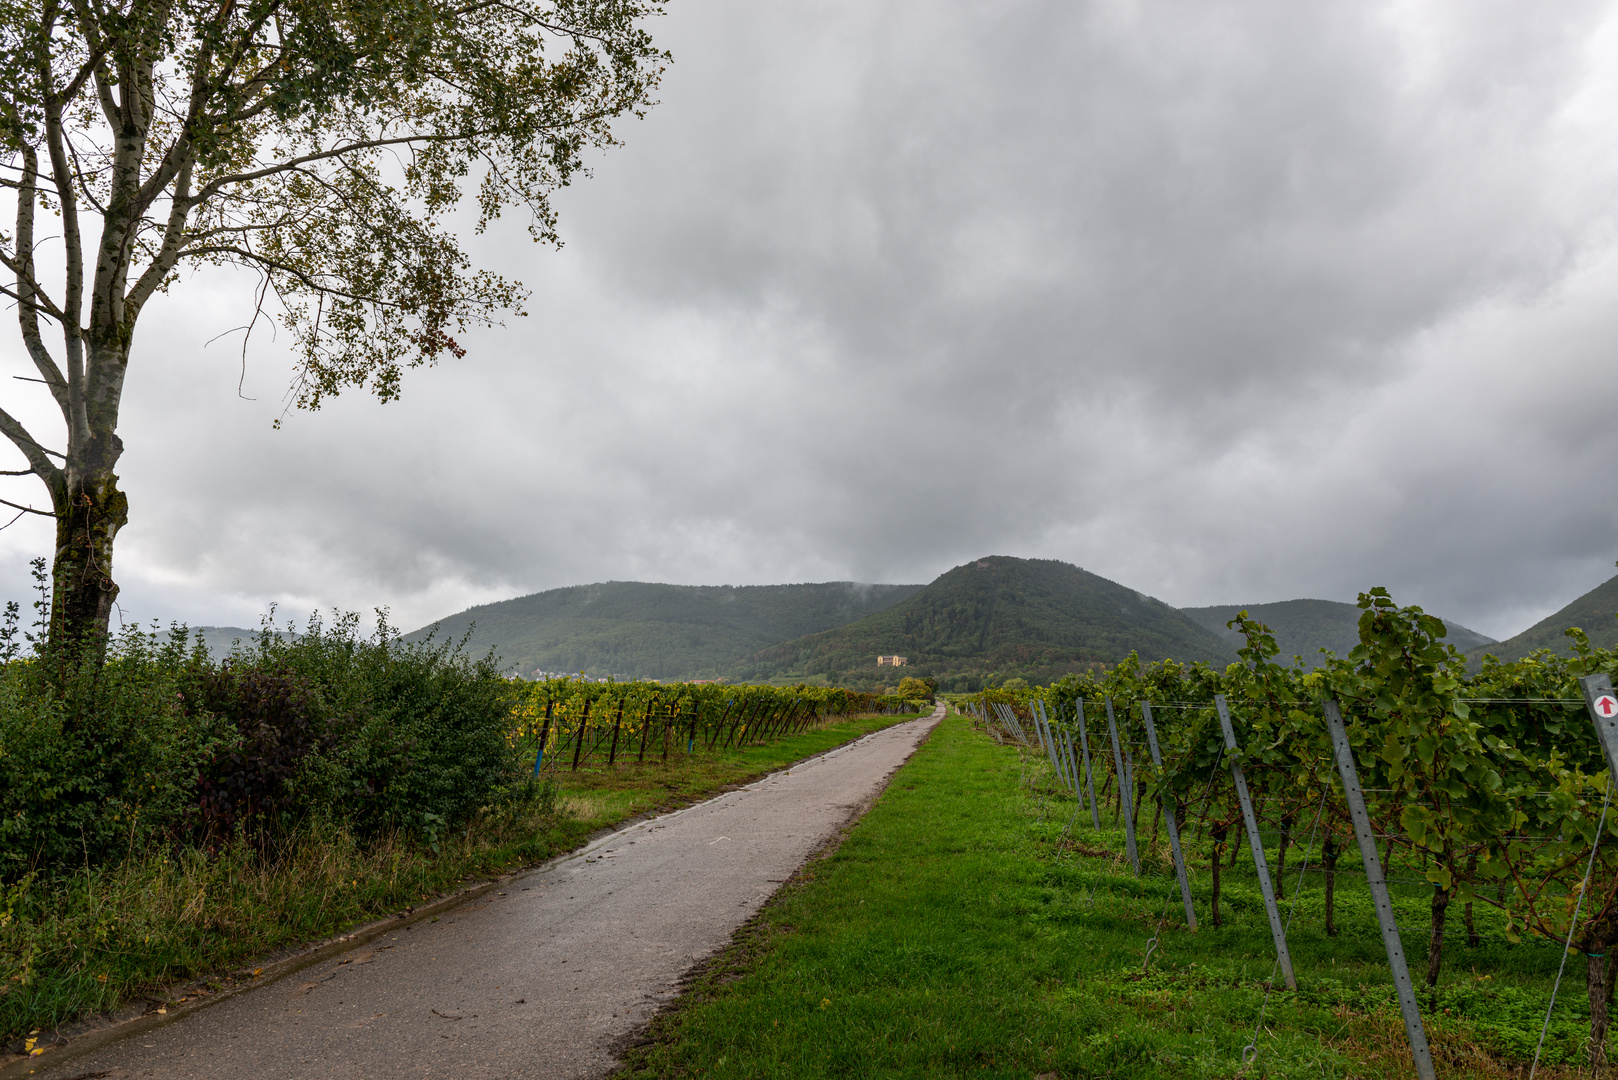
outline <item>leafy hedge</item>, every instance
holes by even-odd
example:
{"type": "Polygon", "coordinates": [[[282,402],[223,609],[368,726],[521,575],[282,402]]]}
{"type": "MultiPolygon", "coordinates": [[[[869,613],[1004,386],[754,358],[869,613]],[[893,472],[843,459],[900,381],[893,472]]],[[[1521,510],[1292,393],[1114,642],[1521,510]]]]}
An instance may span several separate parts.
{"type": "Polygon", "coordinates": [[[430,843],[483,808],[513,796],[524,775],[508,741],[516,692],[488,658],[473,659],[449,642],[402,643],[384,620],[371,637],[359,634],[357,616],[345,615],[328,626],[315,617],[297,636],[265,633],[226,660],[215,661],[179,627],[165,633],[128,627],[115,638],[103,665],[68,668],[49,657],[17,657],[15,604],[0,635],[0,881],[104,862],[156,845],[217,847],[238,833],[261,842],[302,823],[325,820],[363,837],[402,826],[430,843]]]}

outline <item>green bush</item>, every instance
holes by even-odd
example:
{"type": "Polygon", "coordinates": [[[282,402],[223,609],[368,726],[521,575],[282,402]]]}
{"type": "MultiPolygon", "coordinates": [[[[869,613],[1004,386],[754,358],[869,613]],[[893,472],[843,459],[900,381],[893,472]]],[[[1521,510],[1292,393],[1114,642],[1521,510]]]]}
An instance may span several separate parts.
{"type": "MultiPolygon", "coordinates": [[[[196,800],[196,768],[229,739],[215,716],[186,716],[182,694],[201,655],[186,652],[183,631],[162,639],[132,628],[119,635],[100,670],[62,670],[48,659],[8,657],[0,669],[0,880],[13,880],[31,868],[52,870],[100,863],[166,834],[196,800]]],[[[8,625],[14,627],[15,605],[8,607],[8,625]]]]}
{"type": "Polygon", "coordinates": [[[300,634],[279,636],[269,630],[222,662],[216,662],[178,626],[165,633],[126,627],[110,645],[104,663],[69,669],[45,656],[19,657],[16,642],[17,605],[11,604],[0,630],[0,881],[16,881],[31,870],[53,875],[165,847],[173,851],[200,842],[213,849],[236,833],[267,839],[307,821],[328,822],[363,838],[401,827],[431,844],[479,811],[523,793],[524,769],[508,742],[515,694],[489,658],[474,660],[451,642],[402,643],[383,619],[370,638],[357,633],[358,616],[341,616],[329,628],[313,618],[300,634]]]}
{"type": "Polygon", "coordinates": [[[279,637],[262,633],[247,656],[260,666],[282,668],[305,679],[321,699],[336,736],[333,746],[312,753],[296,781],[309,811],[329,813],[362,836],[396,825],[407,827],[433,842],[444,830],[461,825],[480,808],[505,800],[524,779],[521,763],[509,744],[517,692],[500,674],[490,656],[474,660],[451,641],[402,643],[382,619],[372,639],[357,635],[357,617],[348,614],[327,630],[313,619],[302,634],[279,637]]]}

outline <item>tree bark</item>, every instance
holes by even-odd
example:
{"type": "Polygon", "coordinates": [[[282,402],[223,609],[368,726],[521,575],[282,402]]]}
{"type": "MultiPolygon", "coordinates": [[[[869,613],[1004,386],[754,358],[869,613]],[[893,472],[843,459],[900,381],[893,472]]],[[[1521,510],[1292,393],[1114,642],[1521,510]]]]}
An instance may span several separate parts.
{"type": "Polygon", "coordinates": [[[1222,846],[1228,831],[1225,826],[1219,825],[1210,829],[1210,835],[1214,842],[1211,860],[1212,881],[1211,922],[1214,927],[1221,927],[1223,923],[1220,906],[1221,886],[1221,864],[1222,846]]]}
{"type": "Polygon", "coordinates": [[[1325,931],[1328,936],[1336,936],[1337,930],[1334,919],[1335,875],[1340,849],[1333,834],[1327,833],[1322,846],[1322,859],[1324,867],[1324,891],[1325,931]]]}
{"type": "MultiPolygon", "coordinates": [[[[1475,926],[1474,918],[1473,901],[1469,899],[1465,905],[1463,912],[1468,948],[1479,948],[1480,939],[1475,926]]],[[[1478,854],[1474,851],[1468,858],[1466,867],[1467,881],[1472,882],[1475,876],[1478,859],[1478,854]]]]}
{"type": "Polygon", "coordinates": [[[1618,972],[1618,964],[1613,964],[1607,954],[1618,941],[1618,914],[1608,913],[1593,921],[1579,946],[1586,956],[1587,970],[1587,995],[1590,1011],[1589,1061],[1593,1068],[1598,1069],[1607,1062],[1606,1043],[1610,1022],[1615,976],[1618,972]]]}
{"type": "Polygon", "coordinates": [[[1291,829],[1294,822],[1294,815],[1290,811],[1282,816],[1281,823],[1277,868],[1275,879],[1275,894],[1278,900],[1285,899],[1285,873],[1287,852],[1291,839],[1291,829]]]}
{"type": "Polygon", "coordinates": [[[1431,930],[1429,944],[1426,984],[1430,989],[1436,990],[1442,962],[1443,938],[1448,906],[1454,894],[1454,889],[1435,885],[1431,906],[1431,930]]]}
{"type": "Polygon", "coordinates": [[[53,488],[57,527],[49,640],[52,648],[72,658],[98,661],[104,656],[111,614],[119,589],[112,576],[114,537],[127,521],[128,502],[110,468],[76,483],[68,479],[53,488]]]}
{"type": "Polygon", "coordinates": [[[1609,1024],[1610,982],[1608,970],[1610,966],[1605,955],[1605,943],[1600,943],[1600,947],[1587,953],[1587,993],[1590,1010],[1590,1062],[1593,1067],[1599,1067],[1605,1060],[1605,1045],[1609,1024]]]}

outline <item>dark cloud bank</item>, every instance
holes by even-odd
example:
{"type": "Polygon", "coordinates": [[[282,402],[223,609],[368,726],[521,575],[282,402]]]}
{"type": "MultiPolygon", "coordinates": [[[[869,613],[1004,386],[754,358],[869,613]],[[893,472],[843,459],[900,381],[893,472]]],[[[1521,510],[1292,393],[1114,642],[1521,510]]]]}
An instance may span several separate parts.
{"type": "MultiPolygon", "coordinates": [[[[1376,583],[1502,638],[1609,576],[1618,553],[1607,483],[1615,453],[1618,139],[1618,17],[1610,5],[1283,3],[676,2],[654,31],[676,56],[658,108],[562,202],[565,251],[534,248],[516,226],[481,239],[483,259],[533,287],[532,316],[476,337],[468,358],[413,377],[400,405],[348,400],[270,431],[288,374],[280,345],[260,335],[242,363],[239,336],[207,341],[240,322],[245,283],[206,277],[187,282],[147,316],[132,364],[123,473],[134,507],[119,553],[126,614],[241,624],[266,606],[389,606],[407,627],[491,598],[606,578],[733,584],[835,579],[922,581],[982,553],[1063,558],[1179,605],[1352,595],[1376,583]]],[[[13,596],[48,535],[23,523],[0,535],[3,581],[13,596]]]]}

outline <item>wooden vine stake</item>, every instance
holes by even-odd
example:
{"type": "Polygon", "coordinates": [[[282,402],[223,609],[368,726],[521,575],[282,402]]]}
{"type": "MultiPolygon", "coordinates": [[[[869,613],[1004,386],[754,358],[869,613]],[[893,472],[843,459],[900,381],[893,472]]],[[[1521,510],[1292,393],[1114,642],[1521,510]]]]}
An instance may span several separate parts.
{"type": "Polygon", "coordinates": [[[1337,767],[1344,789],[1370,891],[1372,896],[1417,1074],[1419,1080],[1434,1080],[1435,1073],[1414,990],[1409,974],[1379,854],[1357,775],[1357,769],[1337,702],[1328,698],[1323,704],[1323,710],[1334,749],[1337,767]]]}
{"type": "Polygon", "coordinates": [[[1238,749],[1224,694],[1215,695],[1216,709],[1221,723],[1234,784],[1243,813],[1245,826],[1256,867],[1259,884],[1269,920],[1279,963],[1288,989],[1296,991],[1296,984],[1285,936],[1285,930],[1277,905],[1254,809],[1241,766],[1234,756],[1238,749]]]}
{"type": "MultiPolygon", "coordinates": [[[[1174,805],[1165,804],[1162,809],[1189,929],[1196,933],[1197,924],[1188,874],[1181,848],[1174,805]]],[[[1149,702],[1141,701],[1142,714],[1153,764],[1161,776],[1162,770],[1162,760],[1149,702]]]]}
{"type": "Polygon", "coordinates": [[[1125,766],[1111,697],[1105,700],[1114,761],[1119,782],[1120,808],[1125,827],[1127,853],[1137,877],[1141,874],[1141,868],[1136,841],[1133,808],[1132,780],[1125,766]]]}
{"type": "Polygon", "coordinates": [[[534,766],[534,776],[538,777],[543,766],[545,745],[549,735],[554,704],[554,700],[548,698],[534,766]]]}

